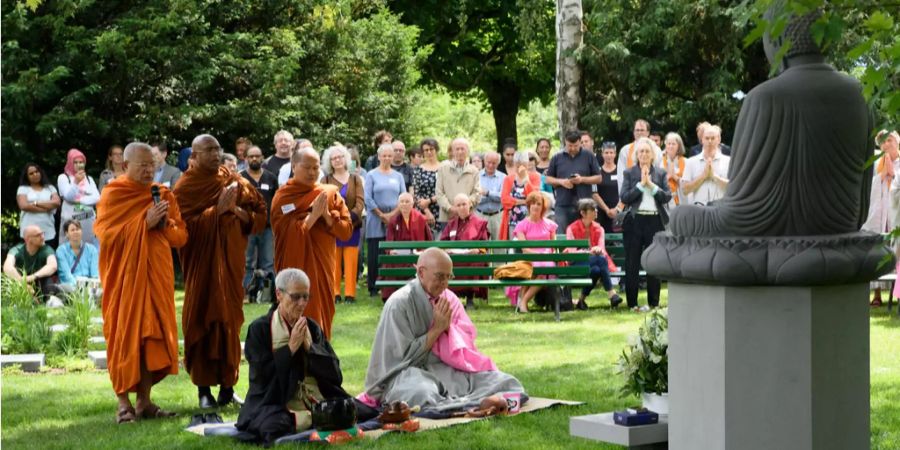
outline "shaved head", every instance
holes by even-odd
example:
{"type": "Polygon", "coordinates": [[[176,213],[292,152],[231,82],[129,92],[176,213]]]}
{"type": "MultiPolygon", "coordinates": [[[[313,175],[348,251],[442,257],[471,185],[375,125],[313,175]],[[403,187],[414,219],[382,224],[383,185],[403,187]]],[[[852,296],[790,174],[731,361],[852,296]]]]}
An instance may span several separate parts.
{"type": "Polygon", "coordinates": [[[303,146],[298,149],[292,154],[291,159],[291,164],[293,165],[298,163],[302,161],[304,156],[307,156],[315,159],[318,161],[320,158],[318,154],[313,147],[309,146],[303,146]]]}
{"type": "Polygon", "coordinates": [[[149,186],[153,181],[154,171],[156,164],[153,154],[152,148],[147,144],[139,142],[132,142],[127,145],[123,152],[123,166],[127,177],[133,181],[149,186]]]}
{"type": "Polygon", "coordinates": [[[152,149],[148,144],[140,142],[133,142],[128,144],[125,148],[123,152],[123,157],[124,161],[134,161],[135,156],[139,152],[145,152],[152,153],[152,149]]]}
{"type": "Polygon", "coordinates": [[[23,233],[26,239],[27,238],[35,235],[42,234],[43,234],[43,232],[39,226],[35,225],[29,225],[24,228],[23,233]]]}
{"type": "Polygon", "coordinates": [[[452,265],[452,261],[449,255],[442,249],[435,247],[430,247],[421,253],[417,261],[417,267],[433,268],[442,264],[452,265]]]}
{"type": "Polygon", "coordinates": [[[208,134],[202,134],[195,137],[192,142],[192,157],[195,162],[195,167],[207,172],[216,172],[218,168],[224,151],[216,138],[208,134]]]}

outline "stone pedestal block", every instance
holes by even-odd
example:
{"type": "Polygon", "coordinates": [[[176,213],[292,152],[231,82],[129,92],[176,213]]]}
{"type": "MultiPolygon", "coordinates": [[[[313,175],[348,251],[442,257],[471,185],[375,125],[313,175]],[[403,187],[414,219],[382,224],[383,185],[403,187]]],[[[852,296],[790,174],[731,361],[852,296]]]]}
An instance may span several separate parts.
{"type": "Polygon", "coordinates": [[[672,449],[746,450],[767,449],[868,449],[870,444],[868,287],[865,283],[816,287],[732,287],[676,283],[669,283],[669,444],[672,449]]]}

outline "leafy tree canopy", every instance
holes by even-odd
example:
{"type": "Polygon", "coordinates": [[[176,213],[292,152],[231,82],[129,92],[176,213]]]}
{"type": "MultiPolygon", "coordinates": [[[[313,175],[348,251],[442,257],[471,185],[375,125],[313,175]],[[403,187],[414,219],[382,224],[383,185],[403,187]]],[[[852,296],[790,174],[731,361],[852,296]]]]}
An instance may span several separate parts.
{"type": "Polygon", "coordinates": [[[527,105],[533,98],[548,102],[553,96],[555,65],[555,2],[548,0],[470,0],[452,1],[430,0],[391,0],[387,3],[393,11],[400,13],[403,21],[420,29],[419,45],[431,47],[430,55],[423,61],[423,82],[442,86],[459,95],[474,95],[489,105],[494,116],[498,146],[505,137],[516,137],[516,115],[521,105],[527,105]]]}
{"type": "Polygon", "coordinates": [[[746,92],[766,79],[768,68],[761,44],[744,48],[743,39],[750,27],[743,25],[748,10],[739,6],[725,6],[717,0],[679,1],[664,2],[644,0],[585,0],[585,45],[581,57],[584,67],[584,96],[581,125],[604,139],[630,143],[632,122],[640,117],[649,120],[655,130],[678,131],[687,142],[695,139],[693,131],[697,123],[705,120],[722,125],[726,133],[732,129],[740,108],[740,101],[733,96],[738,91],[746,92]]]}
{"type": "Polygon", "coordinates": [[[90,173],[100,172],[109,146],[135,140],[165,139],[171,148],[189,144],[194,135],[206,132],[217,136],[229,152],[236,137],[248,136],[268,153],[275,131],[283,128],[323,146],[333,141],[367,143],[377,128],[387,128],[402,134],[413,105],[412,91],[419,78],[418,66],[425,52],[416,48],[417,30],[403,24],[379,2],[355,0],[225,0],[156,0],[135,3],[64,0],[23,2],[4,0],[2,18],[3,137],[4,205],[10,205],[19,171],[27,160],[36,159],[52,174],[60,172],[67,148],[78,147],[88,155],[90,173]]]}

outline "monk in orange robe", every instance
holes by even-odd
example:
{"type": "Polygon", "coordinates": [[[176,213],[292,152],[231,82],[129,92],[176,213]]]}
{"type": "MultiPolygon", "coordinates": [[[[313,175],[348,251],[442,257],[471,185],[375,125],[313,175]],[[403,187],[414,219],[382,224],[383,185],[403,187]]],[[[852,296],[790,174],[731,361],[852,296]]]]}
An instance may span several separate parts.
{"type": "Polygon", "coordinates": [[[287,268],[300,268],[310,277],[310,299],[303,314],[320,325],[327,339],[331,339],[332,324],[335,311],[333,288],[335,281],[334,261],[336,249],[336,239],[347,240],[351,236],[353,229],[349,212],[337,188],[332,185],[319,183],[319,156],[312,148],[303,148],[293,154],[291,160],[294,176],[276,192],[272,202],[271,221],[275,242],[275,273],[287,268]]]}
{"type": "Polygon", "coordinates": [[[201,134],[192,141],[192,157],[195,163],[177,182],[174,191],[191,239],[179,252],[185,280],[185,295],[182,317],[185,357],[185,366],[198,390],[200,408],[209,408],[227,405],[234,397],[233,387],[237,382],[241,352],[239,335],[244,318],[242,309],[244,293],[242,284],[248,235],[262,231],[266,225],[266,204],[256,189],[243,177],[219,164],[223,151],[215,137],[201,134]],[[212,385],[220,385],[218,399],[214,400],[210,391],[212,385]]]}
{"type": "Polygon", "coordinates": [[[100,240],[99,269],[103,289],[102,306],[104,336],[107,343],[107,367],[119,403],[116,418],[118,423],[132,422],[138,418],[152,418],[174,416],[152,403],[150,396],[152,386],[168,375],[178,373],[178,335],[174,297],[174,275],[171,248],[184,246],[188,236],[173,194],[166,187],[156,184],[160,196],[156,204],[151,189],[155,165],[150,145],[134,142],[124,149],[125,176],[119,177],[106,184],[98,204],[94,231],[100,240]],[[129,398],[129,392],[136,392],[136,411],[129,398]]]}

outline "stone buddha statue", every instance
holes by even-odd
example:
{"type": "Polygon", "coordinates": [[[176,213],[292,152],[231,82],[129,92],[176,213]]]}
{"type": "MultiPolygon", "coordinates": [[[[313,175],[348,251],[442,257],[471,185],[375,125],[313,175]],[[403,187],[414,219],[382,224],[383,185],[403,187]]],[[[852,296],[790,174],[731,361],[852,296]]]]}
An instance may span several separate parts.
{"type": "MultiPolygon", "coordinates": [[[[717,282],[721,284],[827,284],[868,279],[892,267],[876,268],[887,250],[879,235],[858,232],[867,215],[872,169],[864,166],[871,153],[869,145],[872,122],[859,82],[828,65],[808,30],[818,15],[812,14],[792,19],[782,37],[792,42],[777,76],[755,87],[745,98],[736,125],[725,197],[710,206],[683,205],[673,209],[668,231],[658,234],[643,256],[644,269],[663,278],[717,282]]],[[[782,43],[765,38],[764,45],[770,64],[782,43]]]]}

